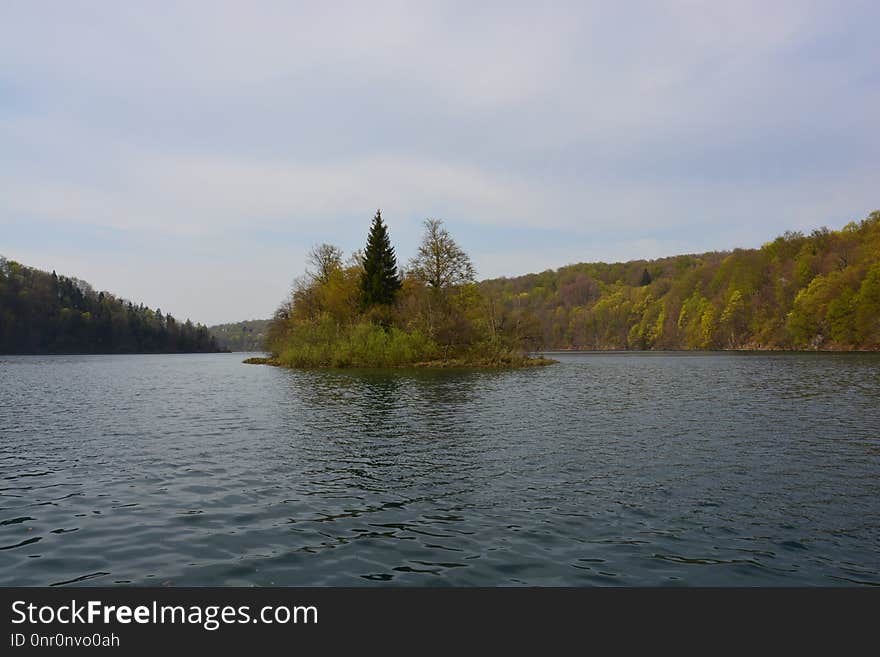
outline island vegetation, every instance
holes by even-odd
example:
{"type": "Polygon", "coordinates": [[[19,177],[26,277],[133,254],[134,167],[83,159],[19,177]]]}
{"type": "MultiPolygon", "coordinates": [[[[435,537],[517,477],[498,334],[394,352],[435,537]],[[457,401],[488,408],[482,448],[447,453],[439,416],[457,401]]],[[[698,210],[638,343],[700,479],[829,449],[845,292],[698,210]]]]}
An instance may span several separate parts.
{"type": "Polygon", "coordinates": [[[205,326],[189,321],[179,322],[169,314],[118,298],[107,292],[97,292],[85,281],[42,271],[0,257],[0,354],[108,353],[150,353],[215,352],[221,350],[205,326]]]}
{"type": "Polygon", "coordinates": [[[438,220],[426,220],[422,244],[403,272],[399,272],[381,215],[376,215],[366,250],[343,261],[343,252],[332,245],[322,244],[309,253],[310,270],[299,280],[267,329],[268,358],[256,360],[289,366],[387,366],[416,364],[449,365],[518,365],[535,363],[524,354],[544,350],[880,350],[880,211],[850,223],[837,231],[822,227],[808,234],[790,231],[759,248],[685,255],[620,263],[584,263],[517,277],[476,281],[471,261],[438,220]]]}
{"type": "Polygon", "coordinates": [[[424,366],[447,367],[515,367],[543,364],[553,361],[529,357],[509,333],[501,330],[491,307],[475,282],[475,271],[470,258],[459,246],[438,219],[425,220],[422,243],[404,271],[399,271],[394,248],[380,212],[376,211],[364,251],[354,254],[345,262],[342,251],[329,243],[314,247],[307,257],[311,268],[297,280],[288,299],[281,305],[269,326],[266,346],[271,355],[266,359],[253,359],[249,362],[267,362],[288,367],[377,367],[424,366]]]}

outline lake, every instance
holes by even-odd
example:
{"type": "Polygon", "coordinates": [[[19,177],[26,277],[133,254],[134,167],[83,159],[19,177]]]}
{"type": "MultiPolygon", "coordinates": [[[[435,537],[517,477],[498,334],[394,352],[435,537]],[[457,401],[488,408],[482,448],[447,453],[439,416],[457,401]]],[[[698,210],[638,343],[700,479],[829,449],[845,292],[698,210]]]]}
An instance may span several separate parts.
{"type": "Polygon", "coordinates": [[[240,363],[247,354],[0,357],[0,585],[172,585],[176,586],[445,585],[468,586],[709,585],[713,586],[880,585],[880,354],[690,353],[555,354],[559,365],[515,371],[295,371],[240,363]]]}

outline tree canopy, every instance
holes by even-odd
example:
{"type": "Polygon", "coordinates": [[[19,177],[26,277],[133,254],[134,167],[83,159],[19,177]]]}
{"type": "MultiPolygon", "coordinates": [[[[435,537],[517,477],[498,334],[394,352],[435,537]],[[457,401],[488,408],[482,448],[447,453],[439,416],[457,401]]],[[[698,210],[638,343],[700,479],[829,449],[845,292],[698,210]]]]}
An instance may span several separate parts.
{"type": "Polygon", "coordinates": [[[458,245],[443,226],[442,220],[426,219],[424,223],[424,234],[416,256],[410,261],[409,272],[416,278],[434,289],[441,290],[475,281],[475,270],[470,258],[458,245]]]}
{"type": "Polygon", "coordinates": [[[206,327],[189,321],[179,322],[170,315],[116,297],[106,292],[95,292],[89,284],[81,280],[42,271],[0,257],[0,353],[13,354],[72,353],[152,353],[175,352],[212,352],[221,350],[206,327]]]}
{"type": "Polygon", "coordinates": [[[535,349],[880,349],[880,212],[873,212],[866,219],[848,224],[839,231],[821,227],[808,234],[790,231],[759,248],[676,256],[649,261],[640,260],[623,263],[580,263],[540,273],[480,282],[480,292],[494,300],[497,320],[505,330],[514,330],[535,349]]]}
{"type": "MultiPolygon", "coordinates": [[[[343,266],[339,257],[329,276],[306,276],[297,280],[289,298],[280,307],[269,327],[267,345],[274,362],[290,366],[392,366],[422,363],[501,365],[521,364],[526,362],[515,345],[505,340],[487,318],[487,313],[473,280],[473,268],[468,257],[437,220],[427,220],[421,249],[403,279],[398,278],[393,249],[381,216],[377,211],[363,257],[352,258],[343,266]]],[[[324,246],[323,253],[338,253],[337,248],[324,246]]]]}
{"type": "Polygon", "coordinates": [[[361,307],[365,309],[375,305],[390,305],[401,286],[394,249],[391,244],[387,228],[383,222],[380,210],[377,210],[372,223],[363,257],[362,265],[363,269],[360,282],[361,298],[361,307]]]}
{"type": "Polygon", "coordinates": [[[880,211],[872,214],[839,230],[820,228],[809,235],[790,231],[759,248],[685,255],[620,263],[583,263],[523,276],[474,282],[471,261],[438,220],[426,220],[424,237],[381,321],[357,305],[367,257],[347,261],[325,281],[307,277],[300,280],[270,326],[268,344],[273,357],[283,364],[303,366],[397,365],[422,361],[512,363],[516,356],[533,349],[880,349],[880,211]]]}
{"type": "Polygon", "coordinates": [[[264,350],[269,320],[248,320],[239,322],[216,325],[209,327],[210,334],[216,341],[220,348],[234,352],[255,352],[264,350]]]}
{"type": "Polygon", "coordinates": [[[838,230],[820,228],[808,234],[790,231],[757,249],[741,249],[617,263],[581,263],[539,273],[474,282],[471,261],[438,220],[426,220],[423,239],[382,322],[357,308],[358,282],[363,278],[362,260],[345,264],[325,283],[299,285],[270,331],[270,350],[280,357],[286,352],[289,364],[396,364],[418,360],[478,361],[485,354],[514,354],[543,349],[880,349],[880,212],[875,212],[838,230]]]}
{"type": "Polygon", "coordinates": [[[315,246],[309,251],[307,258],[308,262],[314,269],[306,273],[313,279],[320,282],[324,282],[328,281],[334,272],[342,267],[343,252],[335,246],[323,242],[322,244],[315,246]]]}

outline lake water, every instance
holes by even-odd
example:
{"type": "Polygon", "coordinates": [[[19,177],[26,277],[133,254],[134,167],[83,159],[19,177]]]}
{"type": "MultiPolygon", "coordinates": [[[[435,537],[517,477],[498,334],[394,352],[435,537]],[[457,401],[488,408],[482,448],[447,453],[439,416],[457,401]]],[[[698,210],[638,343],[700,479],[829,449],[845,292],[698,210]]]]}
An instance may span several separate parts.
{"type": "Polygon", "coordinates": [[[880,585],[880,354],[558,354],[559,365],[516,371],[295,371],[241,364],[243,354],[112,356],[0,357],[0,585],[772,585],[880,585]]]}

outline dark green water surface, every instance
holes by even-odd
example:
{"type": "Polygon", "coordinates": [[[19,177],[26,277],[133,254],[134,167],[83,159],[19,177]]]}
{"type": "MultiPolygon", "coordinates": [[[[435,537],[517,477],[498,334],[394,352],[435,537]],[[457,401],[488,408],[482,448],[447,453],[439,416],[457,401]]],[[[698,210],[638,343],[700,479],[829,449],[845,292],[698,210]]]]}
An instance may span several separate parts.
{"type": "Polygon", "coordinates": [[[242,354],[196,355],[0,357],[0,584],[5,585],[660,585],[880,585],[880,356],[852,354],[558,354],[559,365],[519,371],[295,371],[241,364],[242,354]]]}

